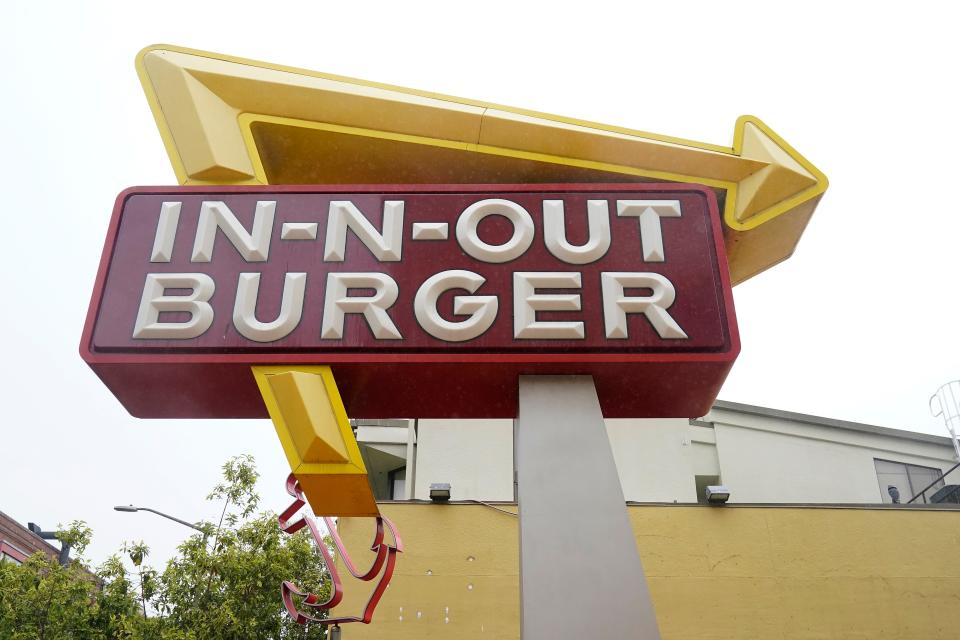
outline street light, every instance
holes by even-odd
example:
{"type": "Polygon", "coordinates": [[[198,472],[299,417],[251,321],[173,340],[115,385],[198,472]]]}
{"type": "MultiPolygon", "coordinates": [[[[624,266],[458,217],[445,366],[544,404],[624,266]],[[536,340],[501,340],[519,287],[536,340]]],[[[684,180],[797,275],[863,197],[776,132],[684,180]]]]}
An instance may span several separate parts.
{"type": "Polygon", "coordinates": [[[145,511],[150,512],[194,529],[198,531],[203,532],[201,528],[195,524],[190,523],[170,515],[147,507],[138,507],[131,505],[121,505],[113,507],[115,511],[124,512],[130,512],[145,511]]]}

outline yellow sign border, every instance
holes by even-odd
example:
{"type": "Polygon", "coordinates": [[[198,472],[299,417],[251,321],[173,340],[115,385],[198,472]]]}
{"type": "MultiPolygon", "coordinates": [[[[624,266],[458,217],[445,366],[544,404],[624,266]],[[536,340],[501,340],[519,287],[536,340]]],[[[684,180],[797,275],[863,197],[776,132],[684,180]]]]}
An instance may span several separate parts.
{"type": "Polygon", "coordinates": [[[151,45],[137,55],[137,70],[179,183],[184,184],[266,184],[267,177],[249,126],[258,121],[385,140],[453,149],[672,182],[703,184],[726,192],[723,219],[732,279],[735,284],[790,256],[828,182],[826,176],[758,118],[747,115],[737,119],[732,148],[462,98],[169,45],[151,45]],[[753,211],[746,201],[766,188],[753,211]],[[752,157],[745,156],[745,139],[752,139],[752,157]],[[528,148],[515,148],[503,145],[521,139],[528,148]],[[631,166],[610,158],[626,159],[646,166],[631,166]],[[688,166],[693,171],[668,170],[688,166]],[[666,171],[648,165],[661,163],[666,171]]]}

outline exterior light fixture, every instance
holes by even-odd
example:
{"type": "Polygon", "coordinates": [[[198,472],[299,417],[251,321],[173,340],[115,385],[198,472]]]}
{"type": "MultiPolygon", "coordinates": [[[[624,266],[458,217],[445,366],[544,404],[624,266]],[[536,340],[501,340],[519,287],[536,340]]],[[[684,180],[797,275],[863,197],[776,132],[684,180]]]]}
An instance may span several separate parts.
{"type": "Polygon", "coordinates": [[[449,501],[451,493],[451,485],[448,483],[431,483],[429,491],[430,500],[435,503],[444,503],[449,501]]]}
{"type": "Polygon", "coordinates": [[[888,485],[888,493],[890,496],[893,504],[899,504],[900,502],[901,495],[897,486],[892,485],[888,485]]]}
{"type": "Polygon", "coordinates": [[[730,491],[726,486],[720,485],[715,485],[711,486],[707,486],[705,491],[707,503],[716,505],[726,503],[730,497],[730,491]]]}

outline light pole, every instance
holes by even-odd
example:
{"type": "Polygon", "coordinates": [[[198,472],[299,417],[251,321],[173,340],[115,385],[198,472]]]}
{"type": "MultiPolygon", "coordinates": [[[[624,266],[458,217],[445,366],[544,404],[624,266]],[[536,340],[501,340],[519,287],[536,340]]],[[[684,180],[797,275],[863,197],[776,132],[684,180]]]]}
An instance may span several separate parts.
{"type": "Polygon", "coordinates": [[[122,506],[124,505],[114,506],[114,510],[121,512],[128,512],[147,511],[163,517],[199,531],[203,532],[203,529],[196,525],[162,512],[146,507],[137,507],[132,505],[122,506]]]}

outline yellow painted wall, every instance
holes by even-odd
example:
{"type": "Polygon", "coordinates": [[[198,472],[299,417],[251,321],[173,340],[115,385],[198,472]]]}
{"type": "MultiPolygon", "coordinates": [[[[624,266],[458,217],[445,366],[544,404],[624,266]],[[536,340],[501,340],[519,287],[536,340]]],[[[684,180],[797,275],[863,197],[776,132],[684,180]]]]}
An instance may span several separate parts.
{"type": "MultiPolygon", "coordinates": [[[[960,639],[960,511],[918,509],[683,506],[634,506],[629,510],[664,640],[756,639],[960,639]]],[[[438,505],[382,503],[381,510],[397,524],[406,545],[393,580],[370,626],[348,625],[343,628],[344,639],[519,638],[518,519],[479,504],[438,505]]],[[[340,529],[349,548],[360,555],[372,534],[372,519],[343,519],[340,529]]],[[[336,611],[360,611],[370,585],[348,580],[345,599],[336,611]]],[[[591,588],[570,575],[570,615],[577,615],[577,591],[591,588]]],[[[585,554],[592,542],[584,541],[585,554]]]]}

